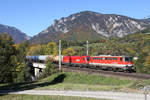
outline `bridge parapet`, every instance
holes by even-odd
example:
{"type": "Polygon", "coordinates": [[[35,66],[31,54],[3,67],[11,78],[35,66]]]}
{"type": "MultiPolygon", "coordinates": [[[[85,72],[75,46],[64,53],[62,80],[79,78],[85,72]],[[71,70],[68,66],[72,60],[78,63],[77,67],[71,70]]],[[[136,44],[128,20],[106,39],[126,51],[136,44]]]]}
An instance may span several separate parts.
{"type": "Polygon", "coordinates": [[[40,63],[33,63],[33,67],[37,68],[41,68],[42,69],[46,68],[46,64],[40,63]]]}
{"type": "Polygon", "coordinates": [[[36,63],[34,62],[33,61],[32,66],[34,69],[34,76],[37,77],[41,74],[44,68],[46,68],[46,64],[40,63],[36,63]]]}

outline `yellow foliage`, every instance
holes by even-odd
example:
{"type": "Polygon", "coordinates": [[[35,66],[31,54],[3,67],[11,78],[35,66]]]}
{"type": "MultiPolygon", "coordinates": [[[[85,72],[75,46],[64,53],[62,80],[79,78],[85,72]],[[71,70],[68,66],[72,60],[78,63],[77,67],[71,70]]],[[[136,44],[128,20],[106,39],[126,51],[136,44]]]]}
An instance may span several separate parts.
{"type": "Polygon", "coordinates": [[[128,51],[131,55],[135,55],[136,53],[132,48],[128,47],[127,49],[128,51]]]}
{"type": "Polygon", "coordinates": [[[23,64],[24,63],[20,63],[18,62],[16,67],[16,71],[19,72],[22,70],[23,64]]]}
{"type": "Polygon", "coordinates": [[[49,42],[48,44],[43,47],[45,47],[44,50],[46,55],[57,55],[57,44],[54,42],[49,42]]]}
{"type": "Polygon", "coordinates": [[[40,45],[32,45],[31,47],[30,45],[29,51],[28,49],[27,55],[37,55],[38,54],[41,47],[40,45]]]}
{"type": "Polygon", "coordinates": [[[14,44],[13,47],[17,48],[19,45],[20,44],[14,44]]]}
{"type": "Polygon", "coordinates": [[[62,54],[65,55],[74,55],[75,53],[74,49],[72,48],[68,48],[64,50],[63,50],[62,54]]]}
{"type": "Polygon", "coordinates": [[[142,50],[143,53],[149,53],[150,51],[150,47],[149,46],[145,46],[142,50]]]}
{"type": "Polygon", "coordinates": [[[57,55],[57,44],[54,42],[49,42],[48,44],[40,45],[31,45],[27,53],[27,55],[57,55]]]}

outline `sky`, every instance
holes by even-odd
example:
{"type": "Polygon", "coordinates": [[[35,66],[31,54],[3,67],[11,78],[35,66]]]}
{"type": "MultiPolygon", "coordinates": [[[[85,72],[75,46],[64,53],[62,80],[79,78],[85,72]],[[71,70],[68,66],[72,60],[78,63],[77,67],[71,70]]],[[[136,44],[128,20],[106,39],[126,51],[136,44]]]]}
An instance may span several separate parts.
{"type": "Polygon", "coordinates": [[[81,11],[85,11],[85,10],[97,12],[105,14],[117,14],[139,19],[147,18],[150,14],[150,0],[0,0],[0,24],[2,24],[16,27],[17,28],[23,32],[30,36],[33,36],[45,29],[52,24],[55,19],[59,19],[62,17],[66,17],[70,15],[81,11]]]}

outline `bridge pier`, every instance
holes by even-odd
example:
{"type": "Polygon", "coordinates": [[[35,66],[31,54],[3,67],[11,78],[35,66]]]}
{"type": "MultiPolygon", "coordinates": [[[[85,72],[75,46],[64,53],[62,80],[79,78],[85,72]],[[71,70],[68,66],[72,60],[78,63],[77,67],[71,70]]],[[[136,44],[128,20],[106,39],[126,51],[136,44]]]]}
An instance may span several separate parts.
{"type": "Polygon", "coordinates": [[[34,63],[34,61],[31,65],[30,63],[31,68],[32,66],[34,70],[33,73],[36,78],[37,77],[41,74],[44,68],[46,68],[46,64],[38,63],[34,63]]]}
{"type": "Polygon", "coordinates": [[[34,76],[38,77],[41,73],[42,73],[43,69],[34,67],[34,76]]]}

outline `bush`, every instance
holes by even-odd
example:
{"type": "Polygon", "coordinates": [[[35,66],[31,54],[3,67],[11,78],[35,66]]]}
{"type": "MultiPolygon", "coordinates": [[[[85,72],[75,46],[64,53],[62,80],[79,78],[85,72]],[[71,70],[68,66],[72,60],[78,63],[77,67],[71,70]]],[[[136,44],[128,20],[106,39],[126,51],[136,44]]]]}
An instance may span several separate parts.
{"type": "Polygon", "coordinates": [[[44,78],[49,76],[53,74],[54,72],[54,65],[52,64],[52,60],[51,59],[47,59],[46,63],[46,67],[43,71],[39,78],[44,78]]]}

